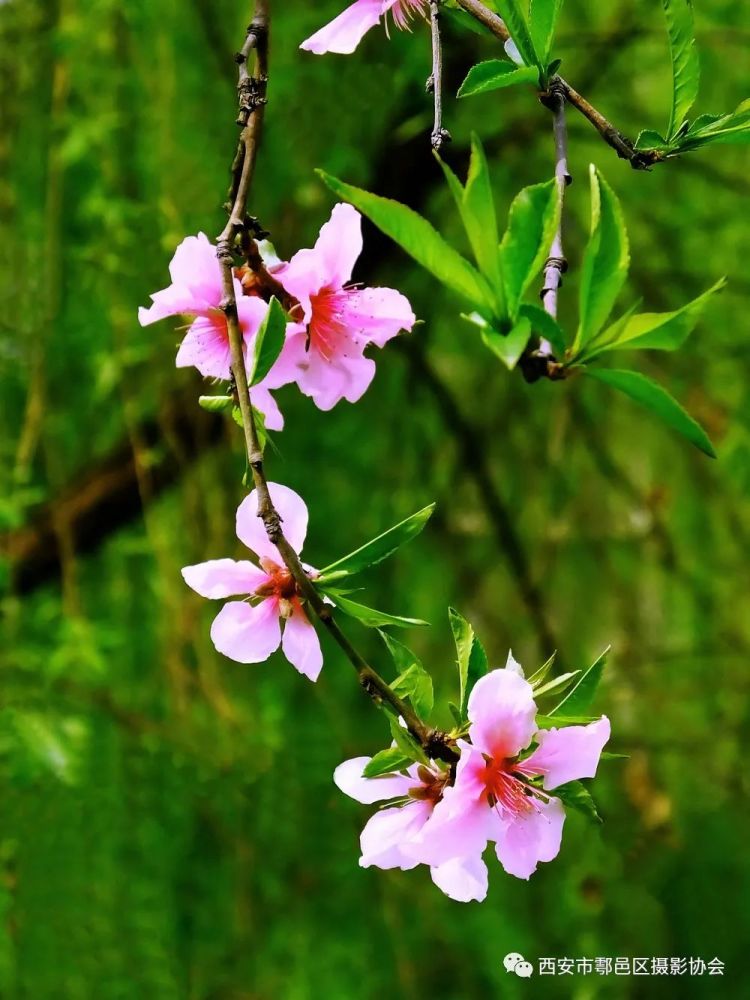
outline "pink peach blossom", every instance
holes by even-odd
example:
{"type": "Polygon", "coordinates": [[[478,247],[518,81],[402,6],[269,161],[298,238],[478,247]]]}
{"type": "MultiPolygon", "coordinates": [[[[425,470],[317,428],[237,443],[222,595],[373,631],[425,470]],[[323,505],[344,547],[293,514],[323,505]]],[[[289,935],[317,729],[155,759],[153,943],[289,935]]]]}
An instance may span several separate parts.
{"type": "Polygon", "coordinates": [[[287,263],[275,267],[273,273],[289,294],[298,300],[301,322],[288,330],[283,360],[278,361],[281,378],[296,381],[301,391],[312,398],[320,410],[329,410],[343,398],[355,403],[368,388],[375,374],[375,362],[363,354],[369,343],[381,347],[401,330],[411,330],[415,318],[408,300],[397,291],[389,288],[357,288],[349,286],[353,267],[362,250],[361,215],[347,203],[334,206],[329,222],[323,225],[314,248],[301,250],[287,263]]]}
{"type": "MultiPolygon", "coordinates": [[[[212,624],[211,638],[217,650],[238,663],[264,662],[281,644],[284,655],[300,673],[315,681],[322,667],[322,653],[317,635],[304,610],[296,586],[277,549],[268,539],[263,523],[257,512],[257,491],[253,491],[241,502],[236,515],[236,536],[258,556],[260,567],[248,560],[218,559],[183,568],[182,575],[189,586],[203,597],[217,599],[245,595],[249,600],[232,601],[224,605],[212,624]]],[[[306,505],[297,493],[282,485],[269,483],[270,496],[281,518],[285,537],[297,553],[301,551],[307,531],[308,515],[306,505]]],[[[316,571],[305,567],[311,576],[316,571]]]]}
{"type": "Polygon", "coordinates": [[[357,0],[333,20],[301,44],[300,48],[318,54],[330,52],[342,54],[352,54],[368,30],[377,24],[381,17],[386,17],[389,11],[397,28],[409,30],[410,22],[415,15],[426,16],[427,0],[357,0]]]}
{"type": "Polygon", "coordinates": [[[480,858],[489,841],[495,842],[498,859],[508,873],[527,880],[540,862],[551,861],[558,854],[565,815],[561,800],[547,793],[566,782],[595,775],[602,748],[610,736],[610,725],[606,716],[588,725],[537,731],[532,686],[519,674],[510,669],[494,670],[476,682],[468,701],[469,741],[458,742],[461,753],[454,784],[448,787],[418,836],[405,850],[415,860],[438,866],[453,858],[480,858]],[[528,757],[522,755],[533,739],[537,745],[528,757]]]}
{"type": "MultiPolygon", "coordinates": [[[[344,762],[334,771],[334,782],[346,794],[365,805],[394,799],[393,805],[375,813],[364,827],[360,840],[362,853],[359,864],[363,867],[375,866],[384,869],[399,868],[405,870],[414,868],[419,862],[406,854],[404,849],[420,832],[429,819],[441,797],[449,775],[435,766],[411,765],[406,774],[394,773],[372,778],[364,778],[361,774],[371,758],[359,757],[344,762]]],[[[449,898],[463,902],[483,899],[487,890],[487,869],[481,857],[452,858],[430,870],[433,881],[449,898]]]]}
{"type": "MultiPolygon", "coordinates": [[[[169,267],[173,284],[151,295],[152,306],[139,309],[139,321],[143,327],[170,316],[186,314],[195,317],[180,345],[176,358],[177,367],[195,366],[205,377],[229,380],[231,356],[225,316],[220,307],[223,296],[221,270],[214,247],[203,233],[185,238],[177,248],[169,267]]],[[[268,307],[260,297],[244,295],[241,284],[235,277],[234,284],[239,321],[244,341],[245,352],[258,330],[268,307]]],[[[279,430],[283,429],[283,417],[269,390],[285,383],[278,376],[281,369],[277,364],[267,377],[250,391],[252,403],[264,415],[268,429],[279,430]]]]}

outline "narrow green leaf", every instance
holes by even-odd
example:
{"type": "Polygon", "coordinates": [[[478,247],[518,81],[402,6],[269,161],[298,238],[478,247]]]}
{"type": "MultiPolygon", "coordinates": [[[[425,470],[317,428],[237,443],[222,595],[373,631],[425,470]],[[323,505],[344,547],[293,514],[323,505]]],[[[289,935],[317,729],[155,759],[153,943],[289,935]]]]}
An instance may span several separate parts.
{"type": "Polygon", "coordinates": [[[591,196],[591,230],[583,261],[579,294],[579,326],[573,348],[574,355],[593,338],[605,323],[623,286],[629,266],[629,252],[627,235],[620,205],[612,190],[592,164],[590,168],[591,196]]]}
{"type": "Polygon", "coordinates": [[[233,397],[226,395],[220,395],[216,396],[206,395],[200,395],[198,401],[200,407],[209,412],[221,412],[233,405],[233,397]]]}
{"type": "Polygon", "coordinates": [[[543,63],[536,51],[526,18],[519,0],[495,0],[495,5],[507,28],[509,33],[526,65],[543,68],[543,63]]]}
{"type": "Polygon", "coordinates": [[[556,652],[554,652],[542,666],[533,674],[527,679],[534,689],[535,688],[542,684],[552,667],[556,658],[556,652]]]}
{"type": "Polygon", "coordinates": [[[336,607],[346,614],[358,620],[366,626],[376,628],[390,625],[400,627],[425,626],[430,623],[421,620],[392,615],[372,609],[346,598],[333,589],[322,587],[320,589],[331,596],[336,607]]]}
{"type": "Polygon", "coordinates": [[[276,298],[272,297],[268,305],[268,309],[252,344],[252,354],[249,360],[247,375],[248,385],[252,387],[262,381],[267,375],[278,358],[284,345],[285,339],[287,317],[282,307],[276,298]]]}
{"type": "Polygon", "coordinates": [[[586,725],[596,720],[596,717],[579,715],[574,716],[564,715],[555,716],[538,714],[535,721],[536,725],[539,730],[544,730],[574,725],[586,725]]]}
{"type": "Polygon", "coordinates": [[[399,674],[391,686],[398,694],[408,697],[418,716],[423,719],[427,718],[432,710],[434,702],[433,682],[430,674],[426,671],[419,658],[407,647],[393,638],[382,630],[380,634],[393,659],[399,674]]]}
{"type": "Polygon", "coordinates": [[[610,647],[607,647],[594,662],[582,675],[570,692],[548,713],[551,718],[557,715],[574,716],[582,714],[589,708],[594,697],[605,666],[610,647]]]}
{"type": "Polygon", "coordinates": [[[421,532],[436,507],[434,503],[423,508],[363,545],[356,550],[346,555],[324,568],[317,579],[319,583],[325,583],[357,573],[382,561],[421,532]]]}
{"type": "Polygon", "coordinates": [[[606,331],[602,335],[590,357],[607,351],[625,349],[654,349],[673,351],[681,347],[697,323],[708,300],[726,286],[726,279],[722,278],[701,295],[676,311],[665,313],[645,313],[633,316],[624,324],[616,323],[606,331]]]}
{"type": "Polygon", "coordinates": [[[522,303],[519,309],[519,316],[528,319],[531,325],[531,332],[536,334],[548,341],[554,350],[556,358],[561,361],[564,357],[566,350],[565,334],[556,319],[539,306],[531,303],[522,303]]]}
{"type": "Polygon", "coordinates": [[[453,608],[449,608],[449,620],[456,648],[457,664],[459,675],[459,711],[461,719],[465,718],[468,697],[476,681],[487,672],[488,664],[486,653],[481,643],[476,636],[470,623],[465,619],[453,608]]]}
{"type": "Polygon", "coordinates": [[[552,794],[559,799],[568,807],[580,812],[589,819],[598,823],[602,822],[595,803],[589,791],[581,781],[572,781],[555,788],[552,794]]]}
{"type": "Polygon", "coordinates": [[[527,84],[536,85],[538,78],[538,70],[534,67],[519,67],[507,60],[493,59],[475,64],[469,71],[457,93],[459,98],[475,95],[519,84],[527,84]]]}
{"type": "Polygon", "coordinates": [[[463,194],[463,220],[478,266],[493,287],[500,285],[497,252],[498,237],[496,213],[488,165],[482,145],[476,134],[472,134],[469,172],[463,194]]]}
{"type": "Polygon", "coordinates": [[[485,305],[490,301],[491,295],[486,282],[474,267],[443,239],[428,221],[406,206],[390,199],[384,198],[343,182],[319,170],[320,177],[335,194],[353,205],[415,260],[442,283],[478,307],[485,305]]]}
{"type": "Polygon", "coordinates": [[[557,21],[563,4],[563,0],[531,0],[529,18],[531,34],[535,50],[542,62],[546,63],[549,57],[557,21]]]}
{"type": "Polygon", "coordinates": [[[708,456],[715,459],[716,453],[708,437],[703,429],[665,389],[652,380],[637,372],[622,370],[585,368],[588,375],[617,389],[652,412],[665,424],[683,436],[708,456]]]}
{"type": "Polygon", "coordinates": [[[559,221],[560,205],[559,185],[552,179],[546,182],[524,188],[515,198],[509,212],[508,225],[499,248],[503,282],[508,313],[512,319],[516,318],[521,300],[530,283],[542,267],[547,256],[559,221]]]}
{"type": "Polygon", "coordinates": [[[372,757],[363,770],[362,776],[366,778],[374,778],[400,771],[412,764],[414,757],[405,755],[397,746],[380,751],[372,757]]]}
{"type": "Polygon", "coordinates": [[[692,0],[662,0],[668,28],[673,81],[673,93],[667,138],[672,139],[682,126],[698,95],[700,68],[698,53],[695,45],[692,0]]]}
{"type": "Polygon", "coordinates": [[[556,693],[560,693],[568,687],[572,682],[582,671],[576,670],[558,676],[535,689],[535,698],[556,693]]]}
{"type": "Polygon", "coordinates": [[[653,130],[642,130],[638,135],[635,144],[635,149],[640,151],[646,149],[659,149],[657,150],[667,149],[669,145],[668,141],[662,137],[659,133],[653,130]]]}
{"type": "Polygon", "coordinates": [[[513,370],[527,345],[531,334],[531,323],[527,318],[521,317],[506,336],[489,325],[482,328],[481,335],[484,342],[506,366],[509,370],[513,370]]]}
{"type": "Polygon", "coordinates": [[[389,712],[389,725],[392,736],[398,750],[412,761],[417,761],[421,763],[428,764],[429,760],[419,744],[403,725],[400,724],[398,718],[389,712]]]}
{"type": "Polygon", "coordinates": [[[600,758],[602,760],[611,760],[630,759],[630,755],[626,754],[617,753],[606,751],[602,751],[600,758]]]}

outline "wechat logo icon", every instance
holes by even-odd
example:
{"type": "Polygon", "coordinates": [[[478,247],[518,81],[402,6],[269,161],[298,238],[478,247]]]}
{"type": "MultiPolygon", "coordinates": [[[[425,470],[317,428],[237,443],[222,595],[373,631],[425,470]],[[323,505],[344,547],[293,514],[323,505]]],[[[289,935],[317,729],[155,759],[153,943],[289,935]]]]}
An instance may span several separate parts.
{"type": "Polygon", "coordinates": [[[509,953],[504,958],[503,963],[507,973],[513,972],[518,976],[522,978],[530,978],[533,972],[533,965],[525,960],[523,956],[519,953],[509,953]]]}

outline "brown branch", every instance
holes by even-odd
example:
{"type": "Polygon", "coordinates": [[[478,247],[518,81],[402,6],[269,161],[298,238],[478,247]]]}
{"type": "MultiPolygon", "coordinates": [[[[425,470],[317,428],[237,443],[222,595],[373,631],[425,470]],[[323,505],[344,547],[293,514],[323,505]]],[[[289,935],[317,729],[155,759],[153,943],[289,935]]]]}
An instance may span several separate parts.
{"type": "Polygon", "coordinates": [[[429,0],[430,10],[432,53],[432,73],[427,82],[427,90],[432,92],[434,96],[434,122],[431,137],[431,144],[434,150],[439,152],[444,142],[451,141],[451,135],[442,125],[442,93],[443,73],[442,42],[441,38],[439,0],[429,0]]]}
{"type": "MultiPolygon", "coordinates": [[[[621,132],[585,98],[562,78],[556,75],[553,79],[564,91],[566,100],[580,112],[593,126],[608,145],[613,148],[619,157],[628,161],[634,169],[647,169],[664,158],[653,151],[637,151],[632,141],[621,132]]],[[[478,0],[458,0],[459,5],[477,21],[485,27],[497,38],[504,43],[510,39],[510,34],[501,18],[478,0]]]]}
{"type": "Polygon", "coordinates": [[[425,724],[414,711],[362,657],[342,631],[333,616],[330,605],[325,602],[306,573],[296,552],[284,535],[280,516],[274,507],[264,469],[263,454],[250,398],[233,278],[234,243],[246,228],[248,194],[257,155],[265,105],[265,93],[268,76],[268,55],[269,13],[267,0],[256,0],[255,15],[248,31],[248,38],[238,60],[240,67],[238,87],[240,110],[238,121],[243,129],[240,139],[241,165],[237,170],[237,155],[232,174],[236,178],[234,196],[227,223],[217,240],[217,257],[221,265],[223,290],[222,309],[226,317],[231,353],[231,364],[242,421],[247,457],[258,498],[258,514],[263,522],[270,542],[276,546],[302,597],[353,665],[363,688],[376,703],[387,703],[404,721],[408,730],[429,755],[451,763],[459,758],[448,736],[425,724]],[[247,73],[247,55],[252,49],[256,55],[256,74],[247,73]]]}

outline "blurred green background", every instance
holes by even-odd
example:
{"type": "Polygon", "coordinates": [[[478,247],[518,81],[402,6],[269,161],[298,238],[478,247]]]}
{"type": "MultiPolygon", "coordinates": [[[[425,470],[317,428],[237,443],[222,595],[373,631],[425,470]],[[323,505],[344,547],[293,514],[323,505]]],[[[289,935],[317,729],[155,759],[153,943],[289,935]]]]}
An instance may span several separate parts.
{"type": "MultiPolygon", "coordinates": [[[[305,557],[319,566],[432,500],[440,506],[424,535],[367,577],[366,603],[432,621],[432,629],[401,635],[432,669],[443,706],[455,684],[446,608],[452,603],[472,620],[496,666],[509,650],[533,669],[556,647],[567,670],[587,664],[609,642],[614,650],[596,707],[613,719],[613,749],[630,757],[602,764],[595,790],[606,822],[598,828],[571,814],[560,856],[525,884],[493,868],[487,903],[462,906],[442,897],[423,868],[409,873],[358,869],[358,832],[369,811],[339,794],[330,779],[337,762],[384,746],[386,724],[358,689],[352,668],[323,636],[326,668],[314,687],[280,659],[245,667],[217,655],[207,633],[216,609],[182,584],[181,565],[241,551],[232,529],[244,465],[238,429],[197,409],[200,377],[175,367],[176,322],[141,329],[136,308],[164,284],[173,247],[188,232],[218,233],[235,135],[233,54],[243,36],[250,5],[226,0],[10,0],[0,6],[0,278],[2,625],[0,692],[0,996],[6,1000],[274,1000],[508,997],[740,996],[747,987],[750,816],[747,807],[750,424],[748,420],[748,153],[723,146],[643,174],[618,161],[578,116],[570,116],[572,186],[565,240],[572,267],[562,295],[563,318],[574,321],[577,267],[588,224],[587,164],[595,160],[624,202],[634,258],[626,297],[658,310],[676,307],[727,273],[731,281],[680,355],[641,355],[639,369],[658,376],[708,429],[720,455],[713,463],[599,384],[527,384],[502,369],[458,316],[458,304],[369,227],[357,279],[403,289],[424,323],[379,354],[377,379],[361,403],[323,414],[290,386],[278,394],[288,425],[268,457],[269,476],[303,493],[312,515],[305,557]],[[501,959],[509,951],[538,956],[719,956],[728,966],[725,979],[570,978],[523,981],[505,973],[501,959]]],[[[353,57],[313,57],[296,46],[340,9],[341,0],[275,7],[267,127],[251,205],[284,256],[311,245],[333,202],[312,171],[315,166],[417,207],[458,240],[458,223],[429,148],[429,32],[418,22],[412,35],[374,29],[353,57]]],[[[668,111],[669,65],[660,5],[644,0],[567,0],[558,45],[566,75],[627,133],[664,125],[668,111]]],[[[550,117],[524,89],[447,103],[448,161],[463,172],[472,128],[486,140],[502,213],[517,189],[552,172],[550,117]]],[[[704,76],[698,112],[729,111],[747,95],[749,18],[730,0],[696,2],[704,76]]],[[[448,25],[446,87],[452,95],[471,64],[498,52],[491,39],[448,25]]],[[[350,633],[381,670],[389,670],[375,634],[351,624],[350,633]]]]}

